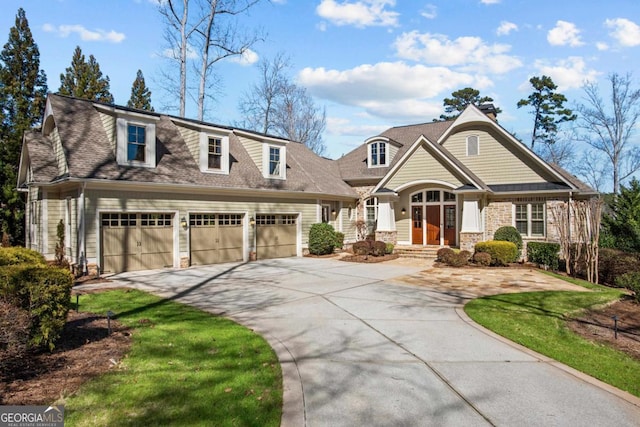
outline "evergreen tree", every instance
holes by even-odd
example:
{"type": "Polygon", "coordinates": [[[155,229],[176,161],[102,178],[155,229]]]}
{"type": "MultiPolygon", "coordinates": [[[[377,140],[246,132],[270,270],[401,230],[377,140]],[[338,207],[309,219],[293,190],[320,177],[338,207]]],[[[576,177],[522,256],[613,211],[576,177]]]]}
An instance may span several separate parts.
{"type": "Polygon", "coordinates": [[[101,102],[108,103],[113,103],[114,99],[110,91],[109,76],[103,76],[98,63],[93,55],[90,55],[87,63],[79,45],[74,52],[72,59],[71,66],[66,68],[64,74],[60,74],[61,85],[58,91],[59,94],[101,102]]]}
{"type": "Polygon", "coordinates": [[[127,107],[150,111],[155,111],[151,104],[151,92],[146,85],[144,77],[142,71],[138,69],[137,73],[136,78],[133,83],[131,91],[131,97],[127,103],[127,107]]]}
{"type": "Polygon", "coordinates": [[[603,231],[605,235],[609,236],[613,243],[613,247],[623,250],[633,252],[640,252],[640,182],[634,177],[628,186],[621,185],[620,190],[620,194],[614,196],[608,204],[610,212],[603,216],[603,231]]]}
{"type": "Polygon", "coordinates": [[[0,118],[2,122],[0,130],[0,181],[2,185],[0,197],[0,218],[2,222],[1,231],[10,236],[13,244],[24,244],[24,202],[16,188],[19,163],[23,134],[40,121],[44,110],[47,92],[46,75],[39,67],[39,49],[33,39],[24,10],[20,7],[15,20],[15,26],[10,29],[8,41],[0,54],[0,118]]]}
{"type": "MultiPolygon", "coordinates": [[[[493,102],[493,98],[486,96],[481,97],[479,90],[468,87],[452,92],[452,98],[446,98],[442,101],[445,108],[445,113],[448,113],[440,116],[440,120],[446,120],[455,119],[468,105],[472,104],[478,106],[482,104],[493,102]]],[[[496,107],[496,116],[503,111],[496,107]]]]}
{"type": "Polygon", "coordinates": [[[525,106],[531,106],[533,110],[534,121],[531,143],[532,150],[537,140],[548,145],[554,144],[559,124],[563,122],[576,120],[577,116],[573,114],[571,109],[565,108],[564,104],[567,100],[564,95],[556,92],[557,86],[550,77],[544,75],[541,77],[534,76],[529,80],[534,90],[532,94],[526,99],[522,99],[517,103],[518,108],[525,106]]]}

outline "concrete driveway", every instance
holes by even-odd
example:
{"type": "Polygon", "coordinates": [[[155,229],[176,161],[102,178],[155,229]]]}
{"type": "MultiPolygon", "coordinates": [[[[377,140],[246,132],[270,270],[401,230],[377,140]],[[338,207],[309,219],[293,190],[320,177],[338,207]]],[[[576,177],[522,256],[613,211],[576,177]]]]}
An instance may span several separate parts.
{"type": "Polygon", "coordinates": [[[636,426],[640,424],[640,400],[497,337],[472,323],[460,309],[467,298],[456,293],[407,282],[406,277],[418,277],[423,268],[399,264],[353,264],[330,259],[290,258],[285,259],[174,270],[127,273],[113,277],[114,284],[135,287],[229,317],[255,330],[267,339],[278,355],[284,375],[284,397],[283,426],[473,426],[478,425],[523,426],[636,426]],[[404,281],[392,280],[402,276],[404,281]]]}

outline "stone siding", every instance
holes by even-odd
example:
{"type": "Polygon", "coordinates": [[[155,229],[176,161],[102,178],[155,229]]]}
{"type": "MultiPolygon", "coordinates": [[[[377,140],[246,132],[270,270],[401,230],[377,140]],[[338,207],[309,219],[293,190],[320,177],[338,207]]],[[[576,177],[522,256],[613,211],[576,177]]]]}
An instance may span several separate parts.
{"type": "Polygon", "coordinates": [[[397,244],[397,231],[376,231],[375,234],[375,240],[378,241],[382,241],[386,243],[391,243],[395,245],[397,244]]]}
{"type": "Polygon", "coordinates": [[[484,240],[484,232],[460,232],[460,249],[469,251],[474,253],[475,244],[484,240]]]}
{"type": "Polygon", "coordinates": [[[512,201],[500,200],[502,201],[491,201],[485,209],[485,216],[486,220],[485,228],[487,239],[491,240],[495,232],[499,227],[507,225],[513,225],[513,218],[512,201]]]}

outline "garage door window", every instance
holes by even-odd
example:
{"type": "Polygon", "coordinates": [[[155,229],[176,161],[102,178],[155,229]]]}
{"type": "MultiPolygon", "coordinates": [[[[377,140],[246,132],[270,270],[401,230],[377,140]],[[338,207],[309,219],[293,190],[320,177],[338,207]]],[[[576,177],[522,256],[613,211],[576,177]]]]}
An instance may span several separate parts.
{"type": "Polygon", "coordinates": [[[242,215],[236,214],[221,214],[218,216],[219,220],[219,225],[222,226],[235,226],[242,225],[242,215]]]}
{"type": "Polygon", "coordinates": [[[172,224],[172,214],[141,214],[141,225],[144,226],[170,227],[172,224]]]}
{"type": "Polygon", "coordinates": [[[294,215],[282,215],[281,218],[281,222],[279,222],[283,225],[295,225],[296,223],[296,216],[294,215]]]}
{"type": "Polygon", "coordinates": [[[210,226],[215,225],[215,214],[190,214],[190,226],[210,226]]]}
{"type": "Polygon", "coordinates": [[[274,215],[257,215],[256,218],[256,223],[259,225],[275,225],[276,223],[276,216],[274,215]]]}
{"type": "Polygon", "coordinates": [[[136,214],[116,213],[109,214],[102,214],[102,226],[107,227],[135,227],[137,223],[136,218],[137,220],[136,214]]]}

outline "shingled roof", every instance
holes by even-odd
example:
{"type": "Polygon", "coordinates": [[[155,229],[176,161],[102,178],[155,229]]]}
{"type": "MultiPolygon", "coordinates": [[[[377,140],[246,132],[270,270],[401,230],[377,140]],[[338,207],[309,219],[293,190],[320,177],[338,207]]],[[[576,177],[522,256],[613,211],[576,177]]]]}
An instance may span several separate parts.
{"type": "Polygon", "coordinates": [[[421,135],[435,143],[440,137],[451,125],[454,121],[442,121],[440,122],[432,122],[412,125],[393,127],[381,133],[379,136],[388,138],[398,144],[399,149],[390,163],[388,167],[383,167],[369,168],[367,164],[367,145],[363,144],[349,153],[337,160],[342,178],[347,181],[354,180],[382,178],[402,157],[411,146],[421,135]]]}
{"type": "MultiPolygon", "coordinates": [[[[197,161],[192,155],[171,116],[154,113],[141,112],[159,119],[156,125],[156,167],[152,168],[119,165],[96,106],[94,102],[57,95],[49,95],[49,99],[69,168],[69,178],[191,185],[205,187],[245,190],[250,189],[261,189],[288,192],[300,192],[358,198],[357,193],[341,179],[337,164],[317,155],[301,143],[287,142],[287,180],[265,179],[235,133],[231,133],[229,139],[230,166],[228,175],[201,172],[197,161]]],[[[57,167],[45,162],[53,158],[51,143],[48,139],[33,132],[28,137],[27,143],[33,166],[38,166],[39,174],[36,180],[40,182],[49,182],[56,178],[57,167]]],[[[255,133],[257,140],[265,136],[255,133]]],[[[222,127],[213,124],[207,126],[222,127]]]]}

